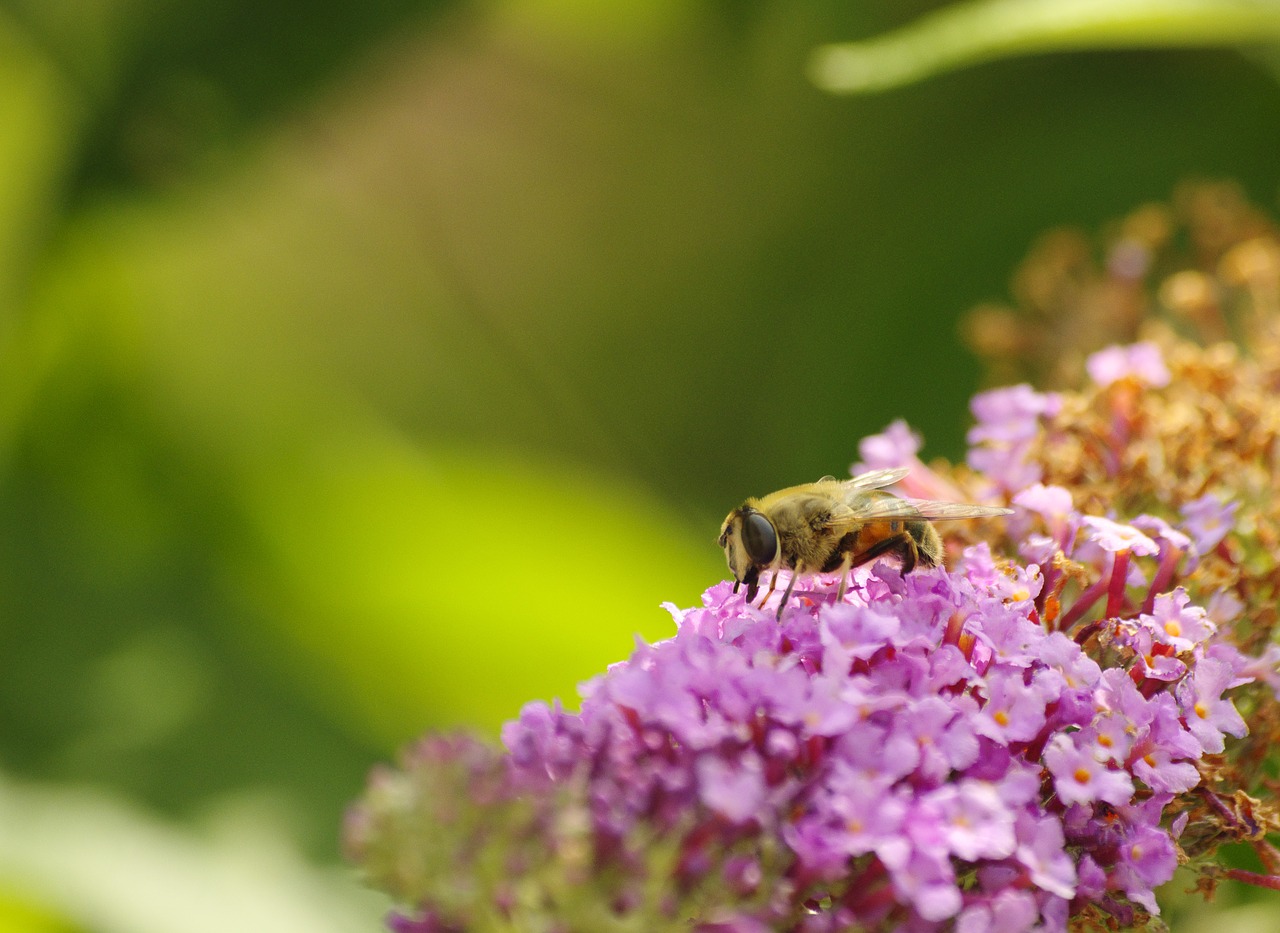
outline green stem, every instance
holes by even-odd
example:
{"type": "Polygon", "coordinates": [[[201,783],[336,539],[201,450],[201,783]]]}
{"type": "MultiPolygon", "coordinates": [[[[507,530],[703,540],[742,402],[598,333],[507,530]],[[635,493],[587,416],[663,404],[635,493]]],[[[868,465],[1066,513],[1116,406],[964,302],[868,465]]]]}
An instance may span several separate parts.
{"type": "Polygon", "coordinates": [[[1280,41],[1280,3],[1275,0],[973,0],[932,13],[900,29],[866,41],[825,45],[816,49],[808,71],[816,86],[834,93],[871,92],[908,84],[940,73],[999,58],[1058,51],[1126,47],[1255,46],[1280,41]]]}

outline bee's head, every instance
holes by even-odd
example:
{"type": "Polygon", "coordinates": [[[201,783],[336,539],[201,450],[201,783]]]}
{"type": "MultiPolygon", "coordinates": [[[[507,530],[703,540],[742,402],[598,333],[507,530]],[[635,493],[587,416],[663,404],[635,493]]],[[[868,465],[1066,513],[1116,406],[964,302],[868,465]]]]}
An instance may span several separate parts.
{"type": "Polygon", "coordinates": [[[757,592],[760,571],[772,565],[778,555],[778,540],[776,530],[772,523],[763,513],[748,505],[743,505],[729,514],[723,524],[718,543],[725,551],[728,566],[735,580],[735,593],[741,584],[746,584],[748,601],[753,600],[757,592]]]}

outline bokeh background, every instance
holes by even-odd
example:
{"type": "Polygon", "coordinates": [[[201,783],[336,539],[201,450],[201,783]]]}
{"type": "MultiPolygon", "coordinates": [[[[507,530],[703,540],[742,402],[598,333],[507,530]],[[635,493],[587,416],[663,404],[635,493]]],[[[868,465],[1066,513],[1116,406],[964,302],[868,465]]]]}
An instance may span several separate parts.
{"type": "Polygon", "coordinates": [[[0,0],[0,932],[373,931],[384,906],[339,864],[338,825],[370,766],[428,727],[466,726],[492,733],[528,699],[575,698],[574,685],[672,627],[662,601],[688,605],[724,572],[714,541],[721,517],[744,497],[849,468],[859,438],[902,416],[926,437],[925,456],[962,456],[968,400],[982,376],[956,335],[965,309],[1007,296],[1011,271],[1040,232],[1066,223],[1092,229],[1192,177],[1230,178],[1269,210],[1280,186],[1280,81],[1264,58],[1232,49],[1107,49],[1001,60],[874,95],[838,98],[819,91],[804,76],[816,45],[889,31],[942,4],[911,0],[869,2],[477,0],[0,0]]]}

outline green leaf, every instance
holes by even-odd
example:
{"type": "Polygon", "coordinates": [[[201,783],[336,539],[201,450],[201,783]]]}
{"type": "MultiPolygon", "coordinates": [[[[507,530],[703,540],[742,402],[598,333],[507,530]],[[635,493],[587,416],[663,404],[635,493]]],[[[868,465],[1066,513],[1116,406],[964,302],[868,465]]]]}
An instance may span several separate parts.
{"type": "Polygon", "coordinates": [[[815,52],[808,71],[815,84],[832,93],[861,93],[888,89],[986,61],[1047,52],[1126,47],[1163,47],[1244,46],[1275,42],[1280,36],[1280,4],[1268,0],[1016,0],[981,0],[949,6],[888,34],[865,41],[824,45],[815,52]]]}

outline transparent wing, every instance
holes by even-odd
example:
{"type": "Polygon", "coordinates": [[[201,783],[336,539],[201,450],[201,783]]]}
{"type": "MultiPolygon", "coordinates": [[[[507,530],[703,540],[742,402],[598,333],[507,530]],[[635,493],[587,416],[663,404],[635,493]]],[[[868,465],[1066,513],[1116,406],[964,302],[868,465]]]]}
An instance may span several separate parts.
{"type": "Polygon", "coordinates": [[[957,520],[990,517],[1013,514],[1013,509],[1003,507],[987,506],[965,503],[958,503],[928,500],[904,499],[900,500],[916,510],[921,517],[931,521],[957,520]]]}
{"type": "Polygon", "coordinates": [[[863,502],[850,503],[849,513],[841,519],[850,523],[862,523],[885,520],[916,520],[939,521],[972,519],[1011,514],[1013,510],[1007,508],[917,499],[881,497],[876,497],[863,502]]]}
{"type": "Polygon", "coordinates": [[[876,489],[891,485],[906,477],[911,469],[907,467],[871,471],[861,474],[841,483],[842,487],[849,490],[876,489]]]}

